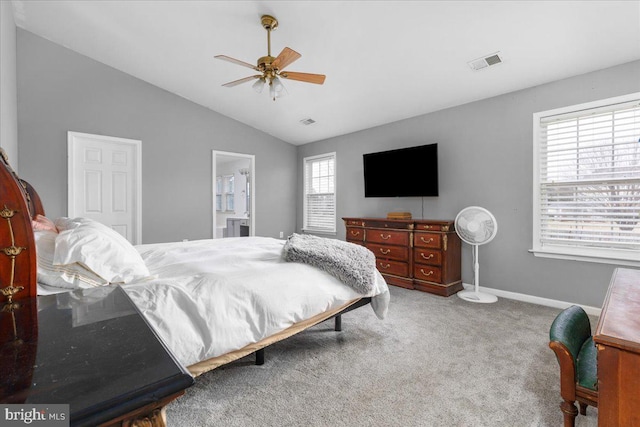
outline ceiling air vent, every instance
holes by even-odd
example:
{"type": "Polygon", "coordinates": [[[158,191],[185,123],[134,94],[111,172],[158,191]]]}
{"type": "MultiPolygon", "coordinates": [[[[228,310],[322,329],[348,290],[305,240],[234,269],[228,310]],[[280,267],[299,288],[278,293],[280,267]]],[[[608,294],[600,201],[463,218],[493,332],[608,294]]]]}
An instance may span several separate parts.
{"type": "Polygon", "coordinates": [[[481,70],[490,66],[496,65],[502,63],[503,61],[500,55],[500,51],[495,53],[491,54],[481,58],[476,59],[472,61],[468,62],[468,64],[472,70],[477,71],[481,70]]]}
{"type": "Polygon", "coordinates": [[[310,125],[314,123],[316,123],[316,121],[310,118],[305,118],[307,119],[300,120],[300,124],[301,123],[304,125],[310,125]]]}

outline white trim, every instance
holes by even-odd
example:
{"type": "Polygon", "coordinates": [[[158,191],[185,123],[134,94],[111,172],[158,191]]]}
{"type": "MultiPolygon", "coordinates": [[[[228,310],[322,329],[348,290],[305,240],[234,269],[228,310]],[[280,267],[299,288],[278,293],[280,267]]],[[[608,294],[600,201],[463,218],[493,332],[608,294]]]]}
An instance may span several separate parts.
{"type": "Polygon", "coordinates": [[[316,155],[308,156],[303,158],[303,222],[301,230],[306,233],[313,234],[337,235],[337,210],[338,212],[337,203],[337,169],[338,171],[337,162],[337,155],[335,151],[316,155]],[[334,198],[334,213],[333,230],[320,230],[312,228],[304,228],[307,220],[307,171],[306,169],[308,161],[312,161],[316,159],[328,158],[333,157],[334,167],[334,186],[333,190],[334,198]]]}
{"type": "Polygon", "coordinates": [[[627,253],[621,254],[617,257],[614,255],[615,251],[611,250],[601,256],[586,253],[582,254],[578,253],[578,248],[570,248],[564,251],[560,250],[556,251],[550,248],[541,250],[537,249],[530,249],[529,252],[533,253],[536,257],[557,259],[600,263],[624,266],[640,267],[640,261],[635,259],[631,259],[627,253]]]}
{"type": "Polygon", "coordinates": [[[599,107],[608,108],[613,105],[636,101],[640,98],[640,92],[636,92],[630,94],[609,98],[589,102],[570,106],[562,107],[550,110],[534,113],[534,120],[538,117],[538,124],[543,118],[546,123],[553,116],[560,116],[556,118],[559,120],[563,118],[562,115],[569,113],[578,113],[582,111],[594,109],[599,107]]]}
{"type": "MultiPolygon", "coordinates": [[[[601,312],[601,308],[597,307],[589,306],[568,302],[539,297],[530,295],[495,289],[489,288],[482,286],[482,291],[503,298],[550,307],[564,309],[573,305],[577,305],[583,308],[587,314],[595,316],[600,316],[601,312]]],[[[463,283],[464,288],[468,290],[475,290],[474,285],[463,283]]]]}
{"type": "Polygon", "coordinates": [[[216,170],[216,161],[217,155],[229,156],[248,159],[250,162],[250,191],[251,189],[250,200],[251,208],[249,217],[250,223],[249,236],[255,236],[255,218],[256,214],[255,193],[255,155],[233,152],[229,152],[216,150],[212,150],[212,230],[212,238],[216,239],[216,179],[217,175],[216,170]]]}
{"type": "Polygon", "coordinates": [[[306,234],[320,235],[337,236],[337,231],[332,231],[334,232],[328,231],[321,231],[310,229],[302,229],[302,232],[306,234]]]}
{"type": "Polygon", "coordinates": [[[135,153],[135,166],[136,170],[135,179],[135,194],[134,199],[136,231],[132,244],[136,245],[142,243],[142,183],[141,158],[142,154],[141,149],[142,140],[137,140],[117,137],[68,131],[67,151],[68,161],[68,174],[67,185],[68,189],[67,196],[67,216],[76,216],[73,205],[75,194],[75,183],[73,177],[73,171],[78,166],[73,155],[76,142],[75,138],[87,138],[100,140],[109,143],[116,143],[132,145],[135,153]]]}

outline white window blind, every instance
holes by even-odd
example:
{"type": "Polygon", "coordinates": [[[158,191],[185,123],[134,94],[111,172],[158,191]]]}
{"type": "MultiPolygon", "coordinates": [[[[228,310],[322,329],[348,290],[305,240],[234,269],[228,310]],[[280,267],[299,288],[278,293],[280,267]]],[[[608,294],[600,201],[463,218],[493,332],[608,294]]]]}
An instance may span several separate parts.
{"type": "Polygon", "coordinates": [[[335,189],[336,181],[335,164],[336,156],[334,152],[322,155],[309,157],[304,158],[304,210],[303,227],[304,231],[317,232],[335,233],[336,229],[336,204],[335,189]]]}
{"type": "Polygon", "coordinates": [[[534,195],[534,251],[561,253],[602,259],[640,261],[640,94],[636,94],[635,99],[612,103],[608,100],[599,103],[589,104],[590,108],[577,108],[572,111],[562,111],[552,115],[536,114],[537,165],[534,195]]]}
{"type": "Polygon", "coordinates": [[[234,182],[234,175],[216,176],[216,210],[230,212],[234,211],[234,197],[235,193],[234,182]]]}

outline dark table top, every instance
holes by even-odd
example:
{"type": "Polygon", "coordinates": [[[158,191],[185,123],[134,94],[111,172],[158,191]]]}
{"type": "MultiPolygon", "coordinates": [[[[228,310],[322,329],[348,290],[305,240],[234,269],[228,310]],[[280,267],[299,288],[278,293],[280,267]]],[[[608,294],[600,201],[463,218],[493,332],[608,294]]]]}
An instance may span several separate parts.
{"type": "Polygon", "coordinates": [[[123,290],[115,285],[40,297],[36,299],[18,301],[19,307],[6,305],[0,314],[0,403],[47,404],[70,404],[72,426],[97,425],[142,406],[181,391],[193,384],[193,378],[175,359],[123,290]]]}

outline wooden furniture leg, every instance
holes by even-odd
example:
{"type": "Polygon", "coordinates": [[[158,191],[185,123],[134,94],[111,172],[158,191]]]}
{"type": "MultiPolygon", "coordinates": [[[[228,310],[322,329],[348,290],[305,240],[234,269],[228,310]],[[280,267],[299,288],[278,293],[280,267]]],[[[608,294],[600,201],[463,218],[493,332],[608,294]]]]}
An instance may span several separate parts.
{"type": "Polygon", "coordinates": [[[567,401],[563,401],[560,406],[561,409],[564,415],[564,427],[575,427],[575,419],[578,414],[578,410],[573,402],[567,401]]]}
{"type": "Polygon", "coordinates": [[[579,402],[579,413],[582,415],[586,415],[586,409],[588,405],[582,402],[579,402]]]}

